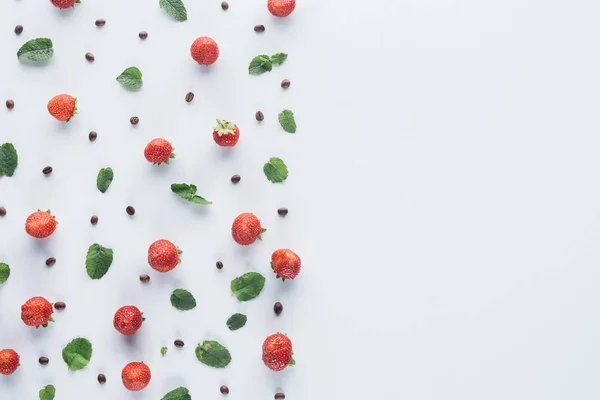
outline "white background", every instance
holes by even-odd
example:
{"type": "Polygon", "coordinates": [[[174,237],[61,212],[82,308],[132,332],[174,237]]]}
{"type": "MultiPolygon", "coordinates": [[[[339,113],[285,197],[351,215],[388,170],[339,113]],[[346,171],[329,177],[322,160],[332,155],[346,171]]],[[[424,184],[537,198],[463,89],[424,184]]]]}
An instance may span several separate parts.
{"type": "Polygon", "coordinates": [[[266,400],[282,389],[290,400],[386,398],[420,400],[457,399],[598,399],[600,366],[599,271],[600,208],[599,169],[600,58],[598,50],[600,3],[593,0],[514,0],[336,1],[298,0],[298,8],[288,20],[272,19],[263,0],[230,0],[230,11],[222,12],[219,1],[187,1],[189,20],[180,24],[166,17],[155,1],[87,1],[68,11],[58,11],[47,1],[0,0],[0,99],[14,98],[14,111],[0,110],[0,142],[13,142],[19,152],[19,166],[13,178],[0,178],[0,202],[9,212],[0,222],[0,259],[12,267],[11,279],[0,288],[0,348],[15,348],[22,356],[18,373],[0,379],[0,398],[33,399],[44,384],[55,384],[59,399],[157,399],[180,384],[189,387],[194,399],[219,399],[218,386],[228,384],[231,399],[266,400]],[[259,357],[263,338],[276,331],[287,332],[293,341],[297,367],[278,374],[266,370],[259,357]],[[20,323],[20,305],[35,294],[68,304],[48,330],[35,330],[20,323]],[[159,238],[169,238],[184,251],[182,264],[170,274],[157,275],[146,264],[147,245],[159,238]],[[241,249],[230,238],[230,225],[238,212],[255,212],[268,230],[262,243],[241,249]],[[302,256],[303,270],[298,280],[282,284],[271,278],[268,261],[272,250],[290,246],[302,256]],[[23,42],[36,37],[52,37],[56,54],[49,64],[39,68],[20,64],[14,55],[23,42]],[[242,305],[229,295],[229,280],[252,269],[269,276],[263,294],[242,305]],[[199,363],[192,352],[197,342],[213,338],[227,345],[235,358],[228,368],[216,371],[199,363]],[[63,346],[77,335],[91,339],[95,349],[88,368],[71,374],[60,357],[63,346]],[[84,271],[87,246],[96,242],[115,249],[115,262],[103,280],[91,281],[84,271]],[[122,337],[112,328],[113,311],[125,304],[139,305],[148,319],[133,340],[122,337]],[[55,235],[43,242],[29,238],[22,229],[28,213],[50,207],[60,223],[55,235]],[[120,382],[121,367],[133,360],[148,362],[154,376],[147,390],[128,394],[120,382]],[[170,167],[149,165],[142,157],[144,145],[155,137],[167,137],[176,147],[177,158],[170,167]],[[196,65],[189,56],[189,45],[200,35],[215,37],[222,51],[218,62],[208,69],[196,65]],[[66,125],[48,116],[45,102],[58,93],[69,93],[79,98],[79,114],[66,125]],[[215,118],[231,119],[242,129],[240,143],[230,151],[217,148],[210,135],[215,118]],[[260,77],[248,76],[246,66],[255,54],[290,53],[287,63],[260,77]],[[216,203],[206,209],[181,201],[168,190],[172,182],[196,183],[199,193],[216,203]],[[285,184],[273,185],[262,176],[262,164],[272,155],[285,159],[291,174],[285,184]],[[135,94],[120,87],[114,77],[133,64],[144,72],[144,88],[135,94]],[[171,308],[168,297],[173,288],[184,287],[195,293],[199,307],[184,313],[171,308]],[[105,195],[95,189],[96,172],[107,165],[115,169],[115,181],[105,195]],[[275,117],[284,108],[295,110],[298,134],[284,134],[275,117]],[[241,331],[229,332],[224,322],[234,311],[247,313],[250,321],[241,331]],[[286,307],[278,319],[270,310],[277,299],[286,307]],[[149,286],[138,282],[140,272],[152,275],[149,286]],[[263,22],[268,30],[258,36],[251,27],[263,22]],[[293,81],[287,92],[278,87],[283,77],[293,81]],[[291,210],[284,220],[275,213],[281,205],[291,210]],[[51,270],[43,262],[50,255],[59,260],[51,270]],[[138,211],[132,219],[123,210],[131,203],[138,211]],[[197,94],[191,105],[183,101],[188,90],[197,94]],[[263,110],[266,120],[258,125],[253,113],[263,110]],[[55,167],[51,177],[40,174],[46,164],[55,167]],[[45,368],[36,362],[42,354],[52,360],[45,368]],[[238,172],[243,179],[234,187],[228,178],[238,172]],[[127,120],[134,114],[142,121],[134,129],[127,120]],[[96,143],[86,139],[90,129],[99,132],[96,143]],[[97,56],[92,65],[83,58],[88,50],[97,56]],[[17,23],[25,26],[18,38],[11,32],[17,23]],[[178,337],[187,343],[182,350],[171,345],[178,337]],[[109,381],[102,387],[95,380],[103,372],[109,381]],[[106,18],[106,27],[95,28],[96,18],[106,18]],[[88,223],[94,213],[101,219],[95,228],[88,223]],[[149,31],[146,42],[136,37],[139,30],[149,31]],[[222,272],[213,267],[217,259],[226,264],[222,272]],[[166,357],[159,356],[162,345],[170,348],[166,357]]]}

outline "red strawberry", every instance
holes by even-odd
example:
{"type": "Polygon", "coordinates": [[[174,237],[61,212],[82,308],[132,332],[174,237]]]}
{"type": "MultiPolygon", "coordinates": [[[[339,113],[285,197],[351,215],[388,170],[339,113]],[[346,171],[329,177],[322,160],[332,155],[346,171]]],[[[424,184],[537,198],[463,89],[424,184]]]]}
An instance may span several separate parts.
{"type": "Polygon", "coordinates": [[[61,94],[54,97],[48,102],[47,107],[50,114],[54,117],[60,121],[68,121],[76,114],[77,110],[76,105],[77,99],[67,94],[61,94]]]}
{"type": "Polygon", "coordinates": [[[169,164],[169,160],[175,158],[175,154],[173,152],[174,148],[172,147],[171,143],[166,140],[161,138],[157,138],[148,143],[144,151],[145,158],[150,162],[155,164],[159,164],[163,163],[169,164]]]}
{"type": "Polygon", "coordinates": [[[21,306],[21,320],[28,326],[33,326],[37,327],[41,326],[46,327],[49,321],[54,322],[53,318],[51,316],[53,312],[52,304],[43,297],[38,296],[30,299],[21,306]]]}
{"type": "Polygon", "coordinates": [[[261,223],[255,215],[251,213],[241,213],[234,221],[232,227],[232,236],[235,242],[244,246],[254,243],[257,239],[262,240],[261,236],[266,230],[261,227],[261,223]]]}
{"type": "Polygon", "coordinates": [[[17,368],[20,364],[19,363],[20,358],[18,354],[14,350],[10,349],[4,349],[0,351],[0,374],[6,375],[10,375],[15,372],[17,368]]]}
{"type": "Polygon", "coordinates": [[[287,249],[278,249],[272,253],[271,262],[271,266],[278,278],[282,278],[282,280],[295,278],[299,274],[301,267],[301,261],[299,256],[291,250],[287,249]]]}
{"type": "Polygon", "coordinates": [[[290,15],[294,11],[296,4],[296,0],[268,0],[268,9],[270,13],[274,16],[279,17],[286,17],[290,15]]]}
{"type": "Polygon", "coordinates": [[[53,5],[59,8],[64,9],[70,7],[74,7],[75,2],[76,3],[80,3],[82,1],[78,0],[50,0],[53,5]]]}
{"type": "Polygon", "coordinates": [[[208,37],[198,37],[193,43],[190,50],[193,59],[200,64],[205,65],[210,65],[214,63],[218,59],[219,53],[219,48],[216,42],[212,38],[208,37]]]}
{"type": "Polygon", "coordinates": [[[131,362],[124,367],[122,371],[122,380],[125,387],[126,388],[131,391],[139,391],[147,387],[151,379],[151,372],[148,366],[142,362],[131,362]]]}
{"type": "Polygon", "coordinates": [[[55,231],[57,223],[55,217],[50,214],[50,210],[46,211],[41,211],[37,211],[29,215],[26,221],[25,228],[26,232],[30,235],[37,238],[45,238],[51,235],[55,231]]]}
{"type": "Polygon", "coordinates": [[[263,344],[263,353],[262,357],[263,361],[268,368],[274,371],[280,371],[284,369],[288,366],[294,366],[295,362],[292,357],[293,353],[291,340],[286,335],[279,333],[268,336],[263,344]]]}
{"type": "Polygon", "coordinates": [[[239,128],[235,124],[226,121],[222,121],[217,119],[218,125],[214,129],[213,134],[213,138],[216,143],[220,146],[227,147],[232,147],[236,145],[239,139],[240,133],[239,128]]]}
{"type": "Polygon", "coordinates": [[[167,272],[175,268],[181,260],[179,256],[182,253],[172,242],[162,239],[151,244],[148,250],[148,262],[152,268],[160,272],[167,272]]]}
{"type": "Polygon", "coordinates": [[[117,331],[124,335],[131,335],[135,333],[142,325],[144,319],[141,312],[137,307],[129,305],[130,306],[124,306],[118,309],[115,314],[113,321],[113,325],[117,331]]]}

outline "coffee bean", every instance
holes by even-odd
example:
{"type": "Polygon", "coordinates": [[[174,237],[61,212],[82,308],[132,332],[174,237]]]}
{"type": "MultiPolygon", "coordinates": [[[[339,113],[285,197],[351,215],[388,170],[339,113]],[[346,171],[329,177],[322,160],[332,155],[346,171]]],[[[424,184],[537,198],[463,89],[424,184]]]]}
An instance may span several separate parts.
{"type": "Polygon", "coordinates": [[[229,393],[229,389],[226,385],[222,385],[220,388],[220,392],[224,395],[230,394],[229,393]]]}
{"type": "Polygon", "coordinates": [[[89,136],[89,140],[93,142],[94,141],[96,140],[97,136],[97,132],[93,131],[91,131],[88,136],[89,136]]]}
{"type": "Polygon", "coordinates": [[[281,393],[276,393],[274,397],[277,400],[284,400],[285,398],[285,394],[280,392],[281,393]]]}
{"type": "Polygon", "coordinates": [[[0,207],[0,216],[3,217],[6,215],[6,211],[5,207],[1,206],[0,207]]]}
{"type": "Polygon", "coordinates": [[[231,182],[235,184],[237,184],[241,179],[240,175],[236,175],[238,174],[231,176],[231,182]]]}
{"type": "Polygon", "coordinates": [[[6,101],[6,105],[7,109],[12,110],[14,107],[14,101],[10,99],[6,101]]]}
{"type": "Polygon", "coordinates": [[[282,216],[282,217],[287,215],[288,213],[288,209],[286,207],[282,207],[277,210],[277,211],[280,216],[282,216]]]}
{"type": "Polygon", "coordinates": [[[184,346],[184,342],[182,340],[178,339],[174,341],[174,345],[179,348],[185,347],[184,346]]]}
{"type": "Polygon", "coordinates": [[[14,33],[18,35],[20,35],[23,31],[23,26],[21,25],[16,25],[16,27],[14,29],[14,33]]]}
{"type": "Polygon", "coordinates": [[[273,308],[276,315],[280,315],[283,310],[283,306],[280,302],[276,302],[273,308]]]}
{"type": "Polygon", "coordinates": [[[40,359],[38,360],[41,365],[47,365],[49,363],[49,359],[46,357],[43,356],[38,358],[40,359]]]}
{"type": "Polygon", "coordinates": [[[263,121],[264,119],[264,115],[261,111],[257,111],[255,115],[256,120],[259,121],[263,121]]]}
{"type": "Polygon", "coordinates": [[[130,119],[130,123],[133,125],[137,125],[139,122],[139,118],[136,116],[132,116],[130,119]]]}
{"type": "Polygon", "coordinates": [[[126,209],[127,214],[130,214],[128,215],[133,216],[135,214],[135,210],[134,207],[130,206],[127,206],[126,209]]]}
{"type": "Polygon", "coordinates": [[[89,62],[94,62],[95,60],[95,58],[93,54],[89,52],[88,51],[85,55],[86,60],[89,62]]]}
{"type": "Polygon", "coordinates": [[[221,4],[222,9],[226,11],[227,9],[228,11],[229,6],[228,2],[224,1],[221,4]]]}
{"type": "Polygon", "coordinates": [[[142,274],[139,276],[139,280],[144,283],[146,283],[150,281],[150,279],[149,275],[145,274],[142,274]]]}
{"type": "Polygon", "coordinates": [[[98,217],[95,215],[93,215],[90,219],[90,221],[92,225],[96,225],[98,222],[98,217]]]}
{"type": "Polygon", "coordinates": [[[64,310],[66,308],[66,304],[63,302],[57,302],[54,304],[54,308],[57,310],[64,310]]]}
{"type": "Polygon", "coordinates": [[[139,34],[139,38],[143,40],[144,40],[148,37],[148,33],[144,31],[141,31],[139,34]]]}
{"type": "Polygon", "coordinates": [[[289,88],[291,84],[291,83],[288,79],[284,79],[281,83],[281,87],[285,89],[289,88]]]}
{"type": "Polygon", "coordinates": [[[194,99],[194,93],[192,92],[188,92],[190,93],[187,93],[185,97],[185,101],[189,103],[190,102],[194,99]]]}
{"type": "Polygon", "coordinates": [[[261,33],[265,31],[265,26],[261,24],[257,25],[254,26],[254,31],[258,33],[261,33]]]}
{"type": "Polygon", "coordinates": [[[101,27],[105,25],[106,23],[107,22],[103,19],[99,19],[95,21],[95,25],[98,27],[101,27]]]}
{"type": "Polygon", "coordinates": [[[45,262],[48,267],[50,267],[54,265],[55,265],[56,261],[57,260],[53,257],[51,257],[47,259],[46,262],[45,262]]]}
{"type": "Polygon", "coordinates": [[[223,263],[221,261],[217,261],[216,264],[216,268],[220,270],[221,269],[223,268],[223,263]]]}
{"type": "Polygon", "coordinates": [[[42,170],[43,174],[47,175],[51,173],[52,173],[53,169],[51,166],[48,166],[46,167],[42,170]]]}
{"type": "Polygon", "coordinates": [[[107,383],[106,382],[106,378],[104,374],[99,374],[97,378],[98,382],[101,384],[107,383]]]}

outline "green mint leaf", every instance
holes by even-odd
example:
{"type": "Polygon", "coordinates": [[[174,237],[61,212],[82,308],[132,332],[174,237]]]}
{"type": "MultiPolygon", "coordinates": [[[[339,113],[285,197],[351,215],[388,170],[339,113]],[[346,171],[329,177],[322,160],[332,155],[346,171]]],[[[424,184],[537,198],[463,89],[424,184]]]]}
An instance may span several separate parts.
{"type": "Polygon", "coordinates": [[[18,156],[15,148],[12,143],[5,143],[0,146],[0,177],[4,176],[11,177],[16,169],[18,164],[18,156]]]}
{"type": "Polygon", "coordinates": [[[193,184],[189,185],[184,183],[178,184],[172,184],[171,187],[172,192],[176,194],[182,198],[196,204],[209,205],[213,203],[204,198],[195,194],[198,188],[193,184]]]}
{"type": "Polygon", "coordinates": [[[86,338],[75,338],[63,349],[62,354],[63,359],[71,371],[79,370],[85,368],[90,361],[92,356],[92,345],[86,338]]]}
{"type": "Polygon", "coordinates": [[[265,281],[265,277],[259,273],[255,272],[249,272],[232,280],[230,286],[231,290],[236,296],[239,301],[248,301],[258,296],[264,287],[265,281]]]}
{"type": "Polygon", "coordinates": [[[237,313],[231,316],[227,321],[227,325],[230,330],[233,331],[237,330],[241,328],[246,324],[247,320],[247,316],[243,314],[237,313]]]}
{"type": "Polygon", "coordinates": [[[216,368],[223,368],[227,366],[231,361],[231,357],[230,353],[226,347],[215,341],[204,341],[203,343],[198,345],[195,350],[195,353],[198,360],[206,365],[216,368]]]}
{"type": "Polygon", "coordinates": [[[259,75],[272,70],[272,63],[268,55],[259,55],[252,60],[249,65],[248,69],[250,74],[259,75]]]}
{"type": "Polygon", "coordinates": [[[39,399],[42,400],[54,400],[56,391],[54,386],[52,385],[48,385],[44,387],[39,391],[39,399]]]}
{"type": "Polygon", "coordinates": [[[271,58],[271,61],[273,65],[279,65],[283,64],[286,60],[288,56],[286,53],[276,53],[278,54],[274,54],[271,58]]]}
{"type": "Polygon", "coordinates": [[[276,158],[272,158],[264,165],[263,169],[264,173],[269,181],[276,183],[282,182],[287,179],[288,175],[288,170],[285,164],[282,159],[276,158]]]}
{"type": "Polygon", "coordinates": [[[54,52],[53,48],[53,44],[51,39],[45,38],[38,38],[27,41],[18,51],[17,54],[18,59],[22,60],[26,60],[35,62],[42,61],[47,61],[52,57],[54,52]]]}
{"type": "Polygon", "coordinates": [[[141,88],[143,84],[142,77],[142,72],[136,67],[129,67],[122,72],[116,79],[118,81],[125,87],[129,89],[133,89],[136,90],[141,88]]]}
{"type": "Polygon", "coordinates": [[[98,190],[103,193],[108,189],[112,182],[114,177],[114,171],[109,167],[103,168],[99,171],[96,182],[98,190]]]}
{"type": "Polygon", "coordinates": [[[190,310],[196,307],[196,301],[192,294],[188,291],[183,289],[177,289],[172,292],[170,299],[172,306],[179,310],[190,310]]]}
{"type": "Polygon", "coordinates": [[[162,347],[160,351],[162,356],[165,356],[166,355],[168,350],[167,347],[162,347]]]}
{"type": "Polygon", "coordinates": [[[108,272],[113,260],[113,250],[109,248],[106,248],[98,244],[94,244],[89,247],[86,258],[86,268],[88,276],[93,279],[100,279],[108,272]]]}
{"type": "Polygon", "coordinates": [[[207,200],[204,198],[200,196],[194,195],[189,201],[193,203],[204,205],[208,205],[212,204],[212,202],[207,200]]]}
{"type": "Polygon", "coordinates": [[[4,263],[0,263],[0,284],[1,284],[5,283],[8,279],[10,275],[10,268],[8,264],[4,263]]]}
{"type": "Polygon", "coordinates": [[[291,133],[296,133],[296,128],[297,128],[293,112],[290,110],[284,110],[279,114],[278,118],[281,126],[286,132],[291,133]]]}
{"type": "Polygon", "coordinates": [[[187,388],[183,387],[179,387],[179,388],[173,390],[167,393],[161,400],[190,400],[192,399],[187,388]]]}
{"type": "Polygon", "coordinates": [[[187,11],[185,6],[181,0],[159,0],[160,8],[165,9],[166,13],[177,21],[182,22],[187,20],[187,11]]]}

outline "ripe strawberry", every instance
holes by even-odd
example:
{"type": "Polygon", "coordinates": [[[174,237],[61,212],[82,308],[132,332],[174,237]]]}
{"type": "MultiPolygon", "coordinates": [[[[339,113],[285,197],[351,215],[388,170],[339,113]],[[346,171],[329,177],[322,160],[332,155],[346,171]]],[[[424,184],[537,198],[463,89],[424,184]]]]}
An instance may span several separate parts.
{"type": "Polygon", "coordinates": [[[272,253],[271,262],[271,266],[278,278],[282,278],[282,280],[295,278],[299,274],[301,267],[301,261],[299,256],[291,250],[287,249],[278,249],[272,253]]]}
{"type": "Polygon", "coordinates": [[[60,121],[69,121],[77,112],[76,103],[77,99],[67,94],[61,94],[54,97],[48,102],[47,107],[50,114],[54,117],[60,121]]]}
{"type": "Polygon", "coordinates": [[[296,0],[268,0],[268,9],[270,13],[274,16],[279,17],[286,17],[290,15],[294,11],[296,4],[296,0]]]}
{"type": "Polygon", "coordinates": [[[214,129],[213,134],[213,138],[216,143],[220,146],[227,147],[232,147],[236,145],[239,139],[240,133],[239,128],[235,124],[226,121],[222,121],[217,119],[218,124],[214,129]]]}
{"type": "Polygon", "coordinates": [[[160,239],[151,244],[148,250],[148,262],[152,268],[160,272],[167,272],[175,268],[181,260],[179,256],[182,252],[171,241],[160,239]]]}
{"type": "Polygon", "coordinates": [[[212,38],[208,37],[198,37],[193,43],[190,50],[193,59],[200,64],[205,65],[210,65],[214,63],[218,59],[219,53],[219,48],[216,42],[212,38]]]}
{"type": "Polygon", "coordinates": [[[159,164],[163,163],[169,164],[169,160],[175,158],[174,149],[171,144],[171,143],[166,140],[161,138],[157,138],[148,143],[144,151],[145,158],[150,162],[155,164],[159,164]]]}
{"type": "Polygon", "coordinates": [[[251,213],[241,213],[234,221],[232,227],[232,236],[235,242],[244,246],[254,243],[257,239],[262,240],[261,236],[266,230],[261,227],[261,223],[255,215],[251,213]]]}
{"type": "Polygon", "coordinates": [[[37,327],[41,326],[46,327],[49,321],[54,322],[53,318],[51,316],[53,312],[52,304],[43,297],[38,296],[30,299],[21,306],[21,320],[28,326],[33,326],[37,327]]]}
{"type": "Polygon", "coordinates": [[[45,238],[51,235],[55,231],[57,223],[55,217],[50,214],[50,210],[46,211],[41,211],[37,211],[29,215],[26,221],[25,228],[26,232],[30,235],[37,238],[45,238]]]}
{"type": "Polygon", "coordinates": [[[141,327],[144,320],[142,313],[137,307],[130,305],[121,307],[117,310],[114,316],[113,323],[114,328],[119,332],[124,335],[131,335],[135,333],[141,327]]]}
{"type": "Polygon", "coordinates": [[[80,3],[82,1],[78,0],[50,0],[53,5],[59,8],[64,9],[70,7],[74,7],[75,2],[76,3],[80,3]]]}
{"type": "Polygon", "coordinates": [[[10,375],[15,372],[18,366],[20,366],[19,362],[20,358],[18,354],[13,350],[11,349],[4,349],[0,351],[0,374],[6,375],[10,375]]]}
{"type": "Polygon", "coordinates": [[[293,353],[291,340],[286,335],[279,333],[267,337],[263,344],[263,353],[262,357],[263,361],[268,368],[274,371],[280,371],[284,369],[288,366],[294,366],[295,362],[292,357],[293,353]]]}
{"type": "Polygon", "coordinates": [[[122,371],[122,380],[125,387],[126,388],[131,391],[139,391],[145,388],[149,383],[151,379],[151,372],[148,366],[142,362],[131,362],[124,367],[122,371]]]}

